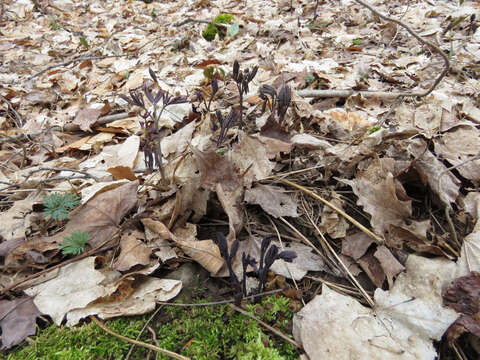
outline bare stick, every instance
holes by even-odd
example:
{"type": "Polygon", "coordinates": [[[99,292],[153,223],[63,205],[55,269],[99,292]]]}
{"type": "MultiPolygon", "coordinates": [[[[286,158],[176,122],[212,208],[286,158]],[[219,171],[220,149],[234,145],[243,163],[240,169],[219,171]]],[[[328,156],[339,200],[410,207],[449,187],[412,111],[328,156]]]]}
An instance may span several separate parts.
{"type": "Polygon", "coordinates": [[[261,320],[250,314],[250,313],[243,309],[233,304],[229,304],[230,307],[236,311],[256,321],[264,327],[270,331],[283,339],[288,342],[295,347],[299,349],[303,350],[302,346],[287,336],[277,329],[267,324],[261,320]]]}
{"type": "Polygon", "coordinates": [[[127,342],[140,346],[150,349],[157,352],[168,356],[174,359],[185,360],[191,359],[165,349],[160,348],[151,344],[136,340],[130,338],[117,333],[110,329],[94,316],[88,316],[94,322],[102,329],[109,334],[127,342]]]}
{"type": "MultiPolygon", "coordinates": [[[[139,340],[139,339],[146,328],[151,321],[158,313],[164,306],[162,304],[149,318],[146,322],[143,327],[140,331],[135,340],[139,340]]],[[[135,346],[135,344],[132,344],[132,345],[129,350],[129,351],[124,359],[125,360],[129,360],[130,357],[133,350],[135,346]]]]}
{"type": "Polygon", "coordinates": [[[18,128],[21,128],[23,125],[23,120],[18,113],[14,108],[10,101],[5,98],[1,95],[0,94],[0,99],[4,101],[7,105],[9,110],[14,114],[15,118],[14,120],[18,128]]]}
{"type": "Polygon", "coordinates": [[[450,67],[450,63],[447,55],[436,45],[424,39],[413,30],[409,26],[398,20],[384,15],[379,12],[369,5],[360,0],[355,0],[356,2],[370,10],[373,13],[384,20],[393,22],[405,29],[410,34],[422,44],[427,46],[436,53],[441,56],[444,62],[444,68],[440,75],[436,79],[432,85],[428,90],[421,92],[395,92],[373,91],[358,91],[346,89],[344,90],[303,90],[297,91],[297,94],[302,97],[323,98],[339,97],[344,98],[359,94],[365,97],[375,97],[383,99],[395,99],[399,97],[409,96],[412,97],[424,97],[431,93],[438,85],[448,72],[450,67]]]}
{"type": "Polygon", "coordinates": [[[334,210],[343,216],[354,225],[357,227],[367,235],[373,239],[378,244],[383,244],[384,240],[361,224],[343,211],[333,204],[322,198],[322,197],[315,193],[302,186],[292,182],[288,180],[283,179],[279,181],[294,187],[304,192],[313,197],[334,210]]]}

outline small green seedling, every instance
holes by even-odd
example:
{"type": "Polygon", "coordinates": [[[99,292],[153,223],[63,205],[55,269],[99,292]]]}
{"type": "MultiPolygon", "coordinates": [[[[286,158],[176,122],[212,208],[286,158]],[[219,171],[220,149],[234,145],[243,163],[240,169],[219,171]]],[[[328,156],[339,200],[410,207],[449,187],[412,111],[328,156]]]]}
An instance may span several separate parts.
{"type": "MultiPolygon", "coordinates": [[[[232,14],[218,14],[214,19],[213,23],[207,25],[201,36],[208,41],[213,41],[217,35],[217,33],[222,40],[225,36],[225,31],[220,27],[214,24],[231,24],[234,18],[232,14]]],[[[228,29],[228,35],[232,37],[238,33],[239,29],[239,25],[235,23],[231,25],[228,29]]]]}
{"type": "Polygon", "coordinates": [[[87,49],[89,49],[89,45],[87,41],[84,37],[80,37],[79,40],[82,45],[87,49]]]}
{"type": "Polygon", "coordinates": [[[360,45],[362,44],[362,40],[360,39],[354,39],[352,43],[354,44],[352,45],[360,45]]]}
{"type": "Polygon", "coordinates": [[[372,127],[368,130],[368,135],[372,134],[380,130],[382,128],[378,125],[376,125],[372,127]]]}
{"type": "Polygon", "coordinates": [[[59,25],[55,22],[52,22],[51,21],[50,26],[52,29],[57,31],[61,29],[61,26],[59,25]]]}
{"type": "Polygon", "coordinates": [[[54,220],[60,220],[69,219],[69,212],[79,205],[81,199],[75,195],[68,193],[64,194],[54,193],[53,194],[46,196],[43,204],[45,208],[43,212],[45,216],[50,216],[54,220]]]}
{"type": "Polygon", "coordinates": [[[73,232],[70,237],[64,237],[62,244],[58,247],[64,255],[78,255],[84,251],[84,247],[87,242],[91,239],[88,233],[78,230],[73,232]]]}

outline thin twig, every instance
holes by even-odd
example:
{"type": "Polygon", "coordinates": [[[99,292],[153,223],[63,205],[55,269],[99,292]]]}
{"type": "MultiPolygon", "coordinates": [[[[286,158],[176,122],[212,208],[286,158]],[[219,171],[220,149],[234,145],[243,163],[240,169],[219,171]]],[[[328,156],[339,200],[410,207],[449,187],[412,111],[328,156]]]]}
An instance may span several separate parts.
{"type": "Polygon", "coordinates": [[[40,167],[29,172],[29,173],[25,178],[23,182],[25,182],[35,173],[42,171],[58,171],[56,172],[66,171],[70,172],[79,173],[85,176],[93,179],[97,182],[100,182],[100,179],[93,175],[81,170],[72,169],[68,168],[58,168],[44,167],[40,167]]]}
{"type": "Polygon", "coordinates": [[[80,56],[70,60],[52,65],[33,75],[25,81],[29,81],[57,67],[62,67],[67,66],[75,62],[80,62],[88,60],[99,60],[108,58],[112,58],[125,57],[132,55],[130,54],[126,54],[122,55],[113,55],[91,56],[80,56]]]}
{"type": "MultiPolygon", "coordinates": [[[[51,131],[63,131],[72,132],[80,130],[79,125],[71,123],[68,123],[63,128],[59,126],[54,126],[47,129],[38,130],[32,132],[11,137],[0,133],[0,145],[7,142],[15,142],[34,137],[41,135],[46,132],[51,131]]],[[[98,125],[104,125],[114,121],[124,119],[129,117],[129,115],[126,111],[122,113],[114,114],[104,116],[99,118],[95,124],[98,125]]]]}
{"type": "MultiPolygon", "coordinates": [[[[169,306],[186,307],[211,306],[227,304],[233,303],[237,300],[233,299],[230,299],[226,300],[212,302],[198,303],[175,303],[156,301],[157,304],[165,305],[169,306]]],[[[281,289],[277,289],[264,292],[253,295],[246,296],[242,298],[242,300],[249,299],[253,299],[262,296],[274,294],[282,292],[288,289],[289,288],[285,288],[281,289]]]]}
{"type": "Polygon", "coordinates": [[[102,329],[109,334],[127,342],[140,346],[150,349],[157,352],[168,356],[174,359],[184,360],[191,359],[165,349],[160,348],[151,344],[136,340],[132,339],[117,333],[106,326],[99,320],[94,316],[90,315],[89,318],[94,322],[102,329]]]}
{"type": "MultiPolygon", "coordinates": [[[[95,254],[100,249],[104,250],[103,247],[111,241],[120,233],[122,229],[120,227],[113,235],[94,248],[75,257],[58,264],[46,269],[28,276],[0,290],[0,296],[3,295],[9,291],[13,290],[25,283],[48,273],[53,270],[55,270],[62,267],[82,259],[95,254]]],[[[107,247],[110,248],[111,246],[107,247]]]]}
{"type": "Polygon", "coordinates": [[[188,18],[183,21],[174,25],[174,26],[179,27],[189,23],[195,23],[212,24],[216,26],[225,28],[226,30],[228,27],[228,25],[221,23],[214,22],[200,19],[199,19],[188,18]]]}
{"type": "Polygon", "coordinates": [[[450,228],[450,231],[452,235],[455,242],[459,248],[460,250],[461,246],[461,245],[458,239],[457,233],[456,232],[455,227],[449,213],[450,208],[450,204],[446,204],[445,207],[445,216],[450,228]]]}
{"type": "Polygon", "coordinates": [[[7,104],[9,111],[13,113],[15,117],[15,119],[14,120],[18,128],[21,128],[23,126],[24,122],[23,120],[18,113],[14,108],[10,101],[1,95],[0,94],[0,99],[4,101],[7,104]]]}
{"type": "Polygon", "coordinates": [[[229,304],[230,307],[236,311],[256,321],[261,325],[270,331],[283,339],[288,342],[295,347],[303,351],[303,347],[299,344],[287,336],[277,329],[267,324],[261,320],[257,318],[245,310],[233,304],[229,304]]]}
{"type": "Polygon", "coordinates": [[[436,79],[430,88],[425,91],[417,92],[395,92],[373,91],[338,90],[303,90],[297,91],[297,94],[302,97],[324,98],[335,97],[340,97],[344,98],[359,94],[365,97],[375,97],[383,99],[395,99],[399,97],[409,96],[410,97],[424,97],[430,94],[438,85],[448,72],[450,68],[450,62],[447,55],[436,45],[424,39],[407,25],[399,20],[386,16],[382,14],[369,5],[360,0],[355,0],[356,2],[365,7],[373,13],[384,20],[393,22],[402,27],[410,34],[422,44],[428,46],[436,53],[441,56],[444,62],[444,68],[440,75],[436,79]]]}
{"type": "Polygon", "coordinates": [[[324,243],[328,248],[328,249],[342,267],[349,277],[352,282],[358,289],[369,305],[373,308],[375,304],[373,300],[366,291],[356,279],[350,271],[346,265],[338,255],[330,244],[326,239],[323,234],[318,227],[315,222],[313,222],[308,213],[307,215],[312,225],[320,236],[324,243]]]}
{"type": "Polygon", "coordinates": [[[341,209],[324,199],[322,197],[306,188],[302,186],[285,179],[279,180],[286,184],[301,190],[311,196],[320,201],[331,208],[336,211],[343,216],[354,225],[374,240],[379,244],[383,244],[384,240],[361,224],[353,218],[347,214],[341,209]]]}
{"type": "MultiPolygon", "coordinates": [[[[158,313],[164,306],[162,304],[149,318],[146,322],[143,327],[140,331],[135,340],[137,340],[137,342],[151,321],[158,313]]],[[[128,360],[130,358],[131,354],[132,353],[135,346],[135,344],[132,344],[124,360],[128,360]]]]}

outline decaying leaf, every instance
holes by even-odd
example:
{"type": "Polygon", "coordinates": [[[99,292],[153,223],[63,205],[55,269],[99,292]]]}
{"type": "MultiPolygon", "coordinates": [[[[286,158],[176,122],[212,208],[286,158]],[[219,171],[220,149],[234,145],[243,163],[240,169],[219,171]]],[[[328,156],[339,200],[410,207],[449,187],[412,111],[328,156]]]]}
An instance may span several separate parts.
{"type": "Polygon", "coordinates": [[[146,265],[150,263],[150,259],[151,251],[143,241],[141,241],[143,235],[137,231],[123,234],[120,243],[121,251],[116,261],[113,265],[113,269],[120,271],[125,271],[137,265],[146,265]]]}
{"type": "Polygon", "coordinates": [[[88,257],[86,258],[61,268],[56,278],[32,287],[25,290],[25,293],[34,298],[34,303],[42,313],[49,315],[57,325],[60,325],[66,314],[73,309],[82,308],[86,306],[96,299],[112,294],[116,289],[118,285],[113,282],[120,278],[120,273],[113,270],[102,271],[95,269],[95,257],[88,257]],[[107,284],[103,283],[106,279],[110,280],[107,284]]]}
{"type": "Polygon", "coordinates": [[[340,180],[351,186],[358,199],[357,204],[363,207],[364,211],[370,214],[372,218],[371,223],[374,229],[381,234],[388,232],[390,225],[401,225],[411,216],[412,210],[411,201],[406,199],[399,198],[399,193],[404,192],[402,186],[395,180],[391,171],[393,170],[393,159],[388,159],[384,158],[373,161],[367,169],[359,174],[355,180],[340,180]]]}
{"type": "Polygon", "coordinates": [[[2,345],[0,350],[6,350],[18,344],[26,338],[27,336],[34,335],[36,331],[36,318],[42,314],[37,308],[33,302],[33,298],[27,296],[23,296],[12,300],[0,300],[0,327],[2,331],[2,345]]]}
{"type": "Polygon", "coordinates": [[[159,234],[163,239],[167,239],[175,242],[184,252],[190,256],[207,270],[213,274],[215,274],[219,271],[223,264],[223,260],[220,255],[218,247],[212,240],[196,240],[196,230],[193,224],[190,224],[185,230],[178,229],[177,234],[185,236],[180,238],[173,234],[162,222],[147,218],[142,220],[142,223],[153,231],[159,234]]]}
{"type": "Polygon", "coordinates": [[[452,341],[458,338],[463,332],[468,332],[480,337],[480,308],[479,304],[480,298],[480,272],[473,271],[469,275],[457,278],[443,294],[444,302],[445,305],[453,309],[462,315],[449,329],[447,332],[447,338],[452,341]]]}
{"type": "Polygon", "coordinates": [[[264,211],[265,211],[276,218],[283,216],[298,217],[297,209],[297,205],[290,195],[286,194],[282,188],[275,186],[260,184],[250,189],[246,190],[244,200],[248,203],[260,205],[264,211]]]}
{"type": "Polygon", "coordinates": [[[437,355],[432,343],[432,339],[439,340],[447,328],[458,316],[454,311],[442,307],[441,290],[452,280],[455,264],[445,260],[432,260],[414,256],[410,256],[406,263],[407,272],[400,275],[391,291],[376,290],[375,295],[376,308],[372,310],[363,306],[353,298],[339,294],[324,285],[321,295],[317,296],[299,312],[294,317],[293,333],[296,340],[302,344],[308,356],[313,359],[348,359],[352,357],[362,359],[392,359],[396,360],[435,359],[437,355]]]}

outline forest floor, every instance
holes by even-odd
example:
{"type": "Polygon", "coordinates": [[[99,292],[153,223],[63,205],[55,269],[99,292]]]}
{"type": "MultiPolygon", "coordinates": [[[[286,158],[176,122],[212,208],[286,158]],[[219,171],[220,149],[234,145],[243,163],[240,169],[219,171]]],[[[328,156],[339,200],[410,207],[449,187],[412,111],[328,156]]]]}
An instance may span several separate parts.
{"type": "Polygon", "coordinates": [[[0,294],[1,352],[8,359],[142,359],[146,358],[241,359],[478,359],[480,352],[480,96],[480,56],[479,3],[475,1],[377,0],[184,1],[4,0],[0,6],[0,294]]]}

